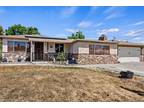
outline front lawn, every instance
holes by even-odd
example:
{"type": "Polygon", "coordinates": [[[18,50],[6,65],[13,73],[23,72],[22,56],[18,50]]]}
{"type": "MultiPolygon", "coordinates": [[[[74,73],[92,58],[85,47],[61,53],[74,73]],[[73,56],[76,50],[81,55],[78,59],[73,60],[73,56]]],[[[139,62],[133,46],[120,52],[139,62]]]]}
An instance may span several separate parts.
{"type": "Polygon", "coordinates": [[[118,78],[118,75],[116,74],[109,73],[99,69],[94,70],[90,70],[81,68],[58,68],[54,67],[38,66],[0,66],[0,101],[61,101],[114,101],[144,101],[144,94],[143,96],[144,88],[144,78],[142,77],[135,77],[131,80],[126,80],[118,78]]]}

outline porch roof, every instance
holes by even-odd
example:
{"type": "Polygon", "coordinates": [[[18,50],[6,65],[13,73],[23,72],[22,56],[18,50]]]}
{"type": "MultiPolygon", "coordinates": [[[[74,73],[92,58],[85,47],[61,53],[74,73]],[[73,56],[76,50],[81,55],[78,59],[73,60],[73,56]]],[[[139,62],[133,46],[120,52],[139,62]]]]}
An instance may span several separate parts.
{"type": "Polygon", "coordinates": [[[74,40],[69,40],[65,39],[67,40],[54,39],[50,39],[36,38],[29,38],[29,41],[44,42],[48,42],[55,43],[73,43],[74,40]]]}

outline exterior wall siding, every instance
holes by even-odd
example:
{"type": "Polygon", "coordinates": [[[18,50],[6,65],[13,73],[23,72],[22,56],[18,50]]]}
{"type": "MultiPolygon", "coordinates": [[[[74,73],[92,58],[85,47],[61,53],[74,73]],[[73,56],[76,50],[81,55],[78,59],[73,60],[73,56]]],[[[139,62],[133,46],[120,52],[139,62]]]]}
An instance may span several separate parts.
{"type": "Polygon", "coordinates": [[[0,39],[0,63],[2,59],[2,39],[0,39]]]}
{"type": "Polygon", "coordinates": [[[80,64],[111,64],[118,63],[117,48],[117,44],[107,44],[99,43],[83,42],[76,42],[78,43],[74,43],[73,46],[73,52],[74,56],[77,60],[77,63],[80,64]],[[89,46],[90,44],[101,45],[110,45],[110,55],[93,55],[89,54],[89,46]]]}
{"type": "Polygon", "coordinates": [[[110,54],[113,55],[117,55],[118,49],[117,48],[117,44],[110,44],[110,54]]]}
{"type": "Polygon", "coordinates": [[[7,44],[8,40],[4,39],[2,41],[3,44],[2,48],[2,52],[7,52],[8,51],[8,47],[7,44]]]}
{"type": "Polygon", "coordinates": [[[140,58],[141,62],[144,62],[144,48],[142,48],[142,54],[140,58]]]}
{"type": "Polygon", "coordinates": [[[49,43],[45,42],[43,43],[44,49],[44,53],[48,53],[48,48],[47,47],[48,45],[47,44],[49,43]]]}
{"type": "Polygon", "coordinates": [[[142,55],[144,55],[144,48],[142,48],[142,55]]]}
{"type": "Polygon", "coordinates": [[[71,53],[70,48],[71,50],[71,44],[64,44],[64,53],[71,53]]]}

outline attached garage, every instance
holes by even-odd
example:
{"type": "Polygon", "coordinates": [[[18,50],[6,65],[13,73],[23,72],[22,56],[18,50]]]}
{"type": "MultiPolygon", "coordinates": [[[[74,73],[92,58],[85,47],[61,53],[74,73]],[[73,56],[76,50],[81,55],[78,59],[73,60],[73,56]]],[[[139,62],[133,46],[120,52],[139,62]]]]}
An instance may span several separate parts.
{"type": "Polygon", "coordinates": [[[122,63],[125,62],[140,62],[141,52],[141,48],[139,47],[131,47],[122,46],[118,47],[118,57],[119,57],[118,61],[122,63]]]}

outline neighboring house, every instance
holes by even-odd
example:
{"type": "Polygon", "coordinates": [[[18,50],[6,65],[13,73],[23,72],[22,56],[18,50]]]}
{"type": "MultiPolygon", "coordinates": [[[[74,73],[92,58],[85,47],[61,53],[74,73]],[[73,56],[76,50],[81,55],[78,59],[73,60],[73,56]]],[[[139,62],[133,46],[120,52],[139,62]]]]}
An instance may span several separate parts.
{"type": "Polygon", "coordinates": [[[73,56],[79,64],[106,64],[122,62],[140,62],[144,61],[144,44],[131,43],[127,42],[111,41],[104,40],[106,41],[94,40],[83,40],[79,39],[75,40],[59,38],[54,38],[39,36],[32,36],[24,35],[22,36],[0,36],[0,40],[2,41],[2,55],[3,59],[7,59],[8,62],[16,62],[20,59],[23,61],[31,61],[29,62],[38,61],[52,61],[56,54],[60,52],[63,52],[67,54],[69,59],[73,56]]]}

